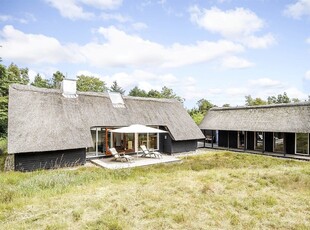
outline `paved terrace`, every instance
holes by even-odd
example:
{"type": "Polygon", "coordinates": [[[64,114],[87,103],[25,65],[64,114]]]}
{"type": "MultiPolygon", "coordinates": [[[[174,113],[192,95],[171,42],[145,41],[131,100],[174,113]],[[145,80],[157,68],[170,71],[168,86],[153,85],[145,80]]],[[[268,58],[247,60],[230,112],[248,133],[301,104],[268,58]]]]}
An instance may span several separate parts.
{"type": "Polygon", "coordinates": [[[146,166],[155,164],[166,163],[170,163],[181,162],[181,159],[174,156],[168,155],[164,155],[164,153],[162,158],[141,157],[140,155],[129,155],[132,156],[133,160],[132,162],[124,160],[125,161],[115,161],[113,157],[108,157],[96,159],[90,159],[90,163],[91,162],[96,165],[105,168],[112,169],[129,168],[142,166],[146,166]]]}
{"type": "Polygon", "coordinates": [[[93,159],[88,159],[90,162],[100,167],[111,169],[129,168],[136,167],[146,166],[151,165],[165,163],[173,163],[182,162],[182,157],[197,155],[209,151],[214,151],[214,150],[203,148],[205,149],[198,149],[195,151],[186,152],[178,153],[171,155],[162,154],[162,158],[141,157],[141,154],[127,154],[134,158],[133,162],[122,161],[124,162],[119,161],[115,161],[113,157],[108,157],[93,159]]]}

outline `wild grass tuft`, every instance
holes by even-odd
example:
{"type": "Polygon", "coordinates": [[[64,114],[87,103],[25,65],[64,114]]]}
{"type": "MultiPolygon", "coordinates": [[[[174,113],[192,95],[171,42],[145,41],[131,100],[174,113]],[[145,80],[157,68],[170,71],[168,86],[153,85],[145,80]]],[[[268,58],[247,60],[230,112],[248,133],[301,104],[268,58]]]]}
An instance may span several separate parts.
{"type": "Polygon", "coordinates": [[[120,230],[127,229],[123,227],[126,226],[122,223],[121,222],[121,218],[118,218],[108,215],[104,217],[95,221],[91,221],[87,223],[86,222],[85,229],[90,230],[120,230]]]}

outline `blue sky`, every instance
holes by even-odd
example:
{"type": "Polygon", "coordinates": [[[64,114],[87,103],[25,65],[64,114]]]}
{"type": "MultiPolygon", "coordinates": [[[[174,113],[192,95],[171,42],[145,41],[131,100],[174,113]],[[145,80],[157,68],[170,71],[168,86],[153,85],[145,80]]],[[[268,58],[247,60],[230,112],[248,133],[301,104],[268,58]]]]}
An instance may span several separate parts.
{"type": "Polygon", "coordinates": [[[185,99],[185,107],[192,108],[200,98],[204,98],[219,106],[228,103],[232,105],[243,105],[247,94],[265,99],[269,96],[287,92],[289,97],[306,99],[310,93],[310,0],[190,0],[186,1],[180,0],[53,0],[1,0],[0,17],[0,55],[3,60],[2,64],[8,65],[12,62],[21,67],[29,67],[31,79],[38,73],[48,79],[58,70],[66,74],[69,79],[81,74],[96,76],[105,81],[108,87],[115,81],[128,92],[135,86],[145,90],[155,89],[159,90],[164,86],[170,87],[179,95],[185,99]]]}

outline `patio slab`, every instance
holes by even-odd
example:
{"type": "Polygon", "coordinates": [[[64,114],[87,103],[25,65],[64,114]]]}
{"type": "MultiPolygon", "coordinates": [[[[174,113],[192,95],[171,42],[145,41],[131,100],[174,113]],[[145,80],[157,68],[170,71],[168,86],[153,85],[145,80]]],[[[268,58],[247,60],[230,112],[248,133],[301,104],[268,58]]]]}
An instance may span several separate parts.
{"type": "Polygon", "coordinates": [[[128,168],[145,166],[163,163],[170,163],[181,162],[181,159],[178,158],[174,156],[167,155],[163,155],[163,157],[161,158],[155,158],[143,157],[135,155],[130,155],[134,158],[133,162],[122,161],[124,162],[119,161],[115,161],[113,157],[102,158],[96,159],[90,159],[90,163],[91,162],[96,165],[101,167],[111,169],[115,169],[128,168]]]}

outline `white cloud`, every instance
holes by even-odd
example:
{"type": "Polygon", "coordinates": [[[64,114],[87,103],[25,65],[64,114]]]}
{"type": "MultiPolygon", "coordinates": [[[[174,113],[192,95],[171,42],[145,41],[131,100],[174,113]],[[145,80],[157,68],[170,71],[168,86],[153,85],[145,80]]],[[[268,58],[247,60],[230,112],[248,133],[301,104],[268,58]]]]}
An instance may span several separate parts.
{"type": "Polygon", "coordinates": [[[101,9],[114,9],[118,7],[122,4],[122,0],[64,0],[66,1],[60,0],[45,0],[48,4],[57,9],[63,17],[68,18],[72,20],[80,19],[89,20],[94,18],[95,16],[93,13],[84,11],[82,4],[96,8],[101,9]]]}
{"type": "Polygon", "coordinates": [[[31,82],[33,82],[35,78],[35,76],[39,73],[31,69],[29,69],[28,74],[30,81],[31,82]]]}
{"type": "Polygon", "coordinates": [[[231,87],[227,89],[226,88],[225,93],[226,93],[228,97],[233,96],[240,96],[238,97],[242,96],[240,97],[247,95],[249,93],[249,89],[244,87],[231,87]]]}
{"type": "Polygon", "coordinates": [[[248,36],[241,39],[242,43],[246,45],[247,47],[256,49],[261,48],[267,48],[276,43],[276,41],[273,35],[270,33],[260,37],[256,36],[248,36]]]}
{"type": "Polygon", "coordinates": [[[92,71],[85,70],[81,70],[77,72],[76,75],[77,76],[78,76],[82,75],[95,77],[100,79],[104,76],[99,75],[101,74],[90,72],[92,71]]]}
{"type": "Polygon", "coordinates": [[[12,16],[8,15],[0,15],[0,22],[5,22],[11,20],[12,20],[12,16]]]}
{"type": "Polygon", "coordinates": [[[69,45],[65,46],[61,45],[59,41],[55,38],[49,37],[42,35],[30,34],[26,34],[16,29],[12,26],[6,25],[0,33],[2,39],[0,40],[2,47],[2,52],[3,58],[11,60],[18,60],[27,63],[57,63],[63,61],[67,61],[71,59],[70,63],[71,62],[82,61],[77,59],[83,58],[77,54],[75,45],[69,45]]]}
{"type": "Polygon", "coordinates": [[[217,33],[226,38],[231,40],[240,42],[245,45],[251,48],[265,48],[275,43],[275,39],[272,34],[260,36],[254,35],[263,29],[266,23],[253,12],[247,9],[241,8],[237,8],[233,10],[222,11],[222,10],[216,7],[213,7],[209,9],[201,9],[196,6],[192,6],[189,10],[192,22],[205,29],[213,33],[217,33]]]}
{"type": "Polygon", "coordinates": [[[100,16],[101,19],[106,20],[115,20],[121,23],[124,23],[131,20],[130,18],[122,15],[118,13],[102,13],[100,16]]]}
{"type": "Polygon", "coordinates": [[[306,100],[308,97],[309,96],[295,87],[289,87],[285,89],[285,91],[290,98],[297,98],[301,100],[306,100]]]}
{"type": "Polygon", "coordinates": [[[133,23],[132,26],[134,30],[138,31],[143,30],[148,28],[148,27],[145,23],[139,22],[135,22],[137,23],[133,23]]]}
{"type": "Polygon", "coordinates": [[[297,2],[296,3],[287,5],[284,11],[284,14],[287,16],[291,17],[295,19],[299,19],[303,16],[310,16],[310,0],[297,0],[297,2]]]}
{"type": "Polygon", "coordinates": [[[273,80],[269,78],[259,78],[261,79],[251,80],[249,81],[250,85],[255,87],[270,88],[283,88],[283,83],[282,83],[279,81],[273,80]]]}
{"type": "Polygon", "coordinates": [[[214,6],[210,9],[200,9],[196,6],[190,8],[191,18],[192,21],[197,24],[201,27],[207,30],[212,32],[219,33],[225,37],[237,37],[250,35],[262,29],[264,23],[261,19],[256,16],[256,14],[249,10],[241,8],[237,8],[234,10],[223,11],[214,6]]]}
{"type": "Polygon", "coordinates": [[[152,89],[155,89],[159,90],[164,86],[171,87],[177,85],[175,84],[178,80],[174,75],[170,74],[156,74],[149,72],[141,70],[135,70],[131,73],[126,73],[124,72],[116,73],[110,76],[106,76],[102,79],[109,85],[111,85],[113,81],[117,81],[121,86],[129,90],[136,86],[137,86],[142,89],[148,91],[152,89]]]}
{"type": "Polygon", "coordinates": [[[307,37],[306,43],[310,44],[310,36],[308,39],[307,37]]]}
{"type": "Polygon", "coordinates": [[[304,79],[307,80],[309,80],[310,82],[310,70],[306,72],[305,75],[304,79]]]}
{"type": "Polygon", "coordinates": [[[307,99],[307,94],[295,87],[293,87],[285,82],[282,82],[268,78],[260,78],[260,79],[248,81],[249,82],[238,82],[240,84],[229,87],[225,86],[214,88],[209,88],[204,90],[204,94],[202,98],[206,98],[215,104],[220,106],[225,103],[229,103],[233,106],[240,105],[245,105],[245,96],[250,95],[254,98],[260,98],[266,101],[269,96],[276,96],[279,94],[283,94],[285,91],[290,98],[298,98],[301,100],[307,99]]]}
{"type": "Polygon", "coordinates": [[[52,73],[50,68],[46,68],[48,69],[37,70],[29,69],[28,71],[28,75],[31,83],[32,82],[33,82],[35,78],[35,77],[38,73],[43,79],[47,79],[51,77],[49,76],[53,76],[51,75],[57,71],[55,69],[52,73]]]}
{"type": "Polygon", "coordinates": [[[254,65],[253,63],[246,60],[245,59],[234,56],[228,56],[230,57],[225,57],[222,61],[222,67],[224,68],[231,69],[235,69],[248,68],[253,66],[254,65]]]}
{"type": "Polygon", "coordinates": [[[57,63],[61,62],[76,63],[84,63],[101,68],[108,67],[126,67],[128,66],[142,68],[153,66],[164,68],[168,68],[177,67],[216,60],[231,55],[235,55],[244,51],[242,46],[226,40],[220,40],[216,42],[200,41],[194,44],[186,45],[176,43],[169,46],[164,46],[158,43],[143,39],[140,37],[128,34],[113,27],[104,28],[102,27],[97,30],[98,34],[104,38],[104,42],[93,41],[82,46],[75,44],[61,44],[57,39],[40,34],[27,34],[15,29],[13,26],[5,26],[2,31],[0,41],[2,45],[3,58],[14,60],[20,60],[26,63],[57,63]]]}
{"type": "Polygon", "coordinates": [[[122,5],[122,0],[78,0],[81,2],[85,4],[86,5],[94,7],[100,9],[115,9],[122,5]]]}
{"type": "Polygon", "coordinates": [[[71,20],[82,19],[88,20],[94,18],[95,15],[94,14],[89,12],[85,12],[81,6],[79,5],[78,4],[76,0],[65,0],[67,1],[59,0],[46,0],[46,2],[50,4],[50,5],[58,10],[63,17],[71,19],[71,20]]]}
{"type": "Polygon", "coordinates": [[[10,15],[0,15],[0,22],[7,22],[12,21],[12,22],[16,21],[23,24],[27,24],[27,23],[32,21],[36,21],[36,19],[33,14],[28,13],[24,13],[24,16],[20,18],[17,18],[10,15]]]}
{"type": "Polygon", "coordinates": [[[144,40],[138,36],[130,35],[113,27],[104,28],[102,26],[98,31],[106,40],[105,44],[89,43],[81,48],[81,51],[85,57],[89,60],[90,64],[97,66],[142,66],[146,67],[155,65],[161,67],[177,67],[197,63],[209,61],[231,53],[238,53],[243,52],[243,47],[232,42],[222,40],[217,42],[200,41],[193,45],[184,45],[176,43],[166,47],[160,44],[148,40],[144,40]]]}

